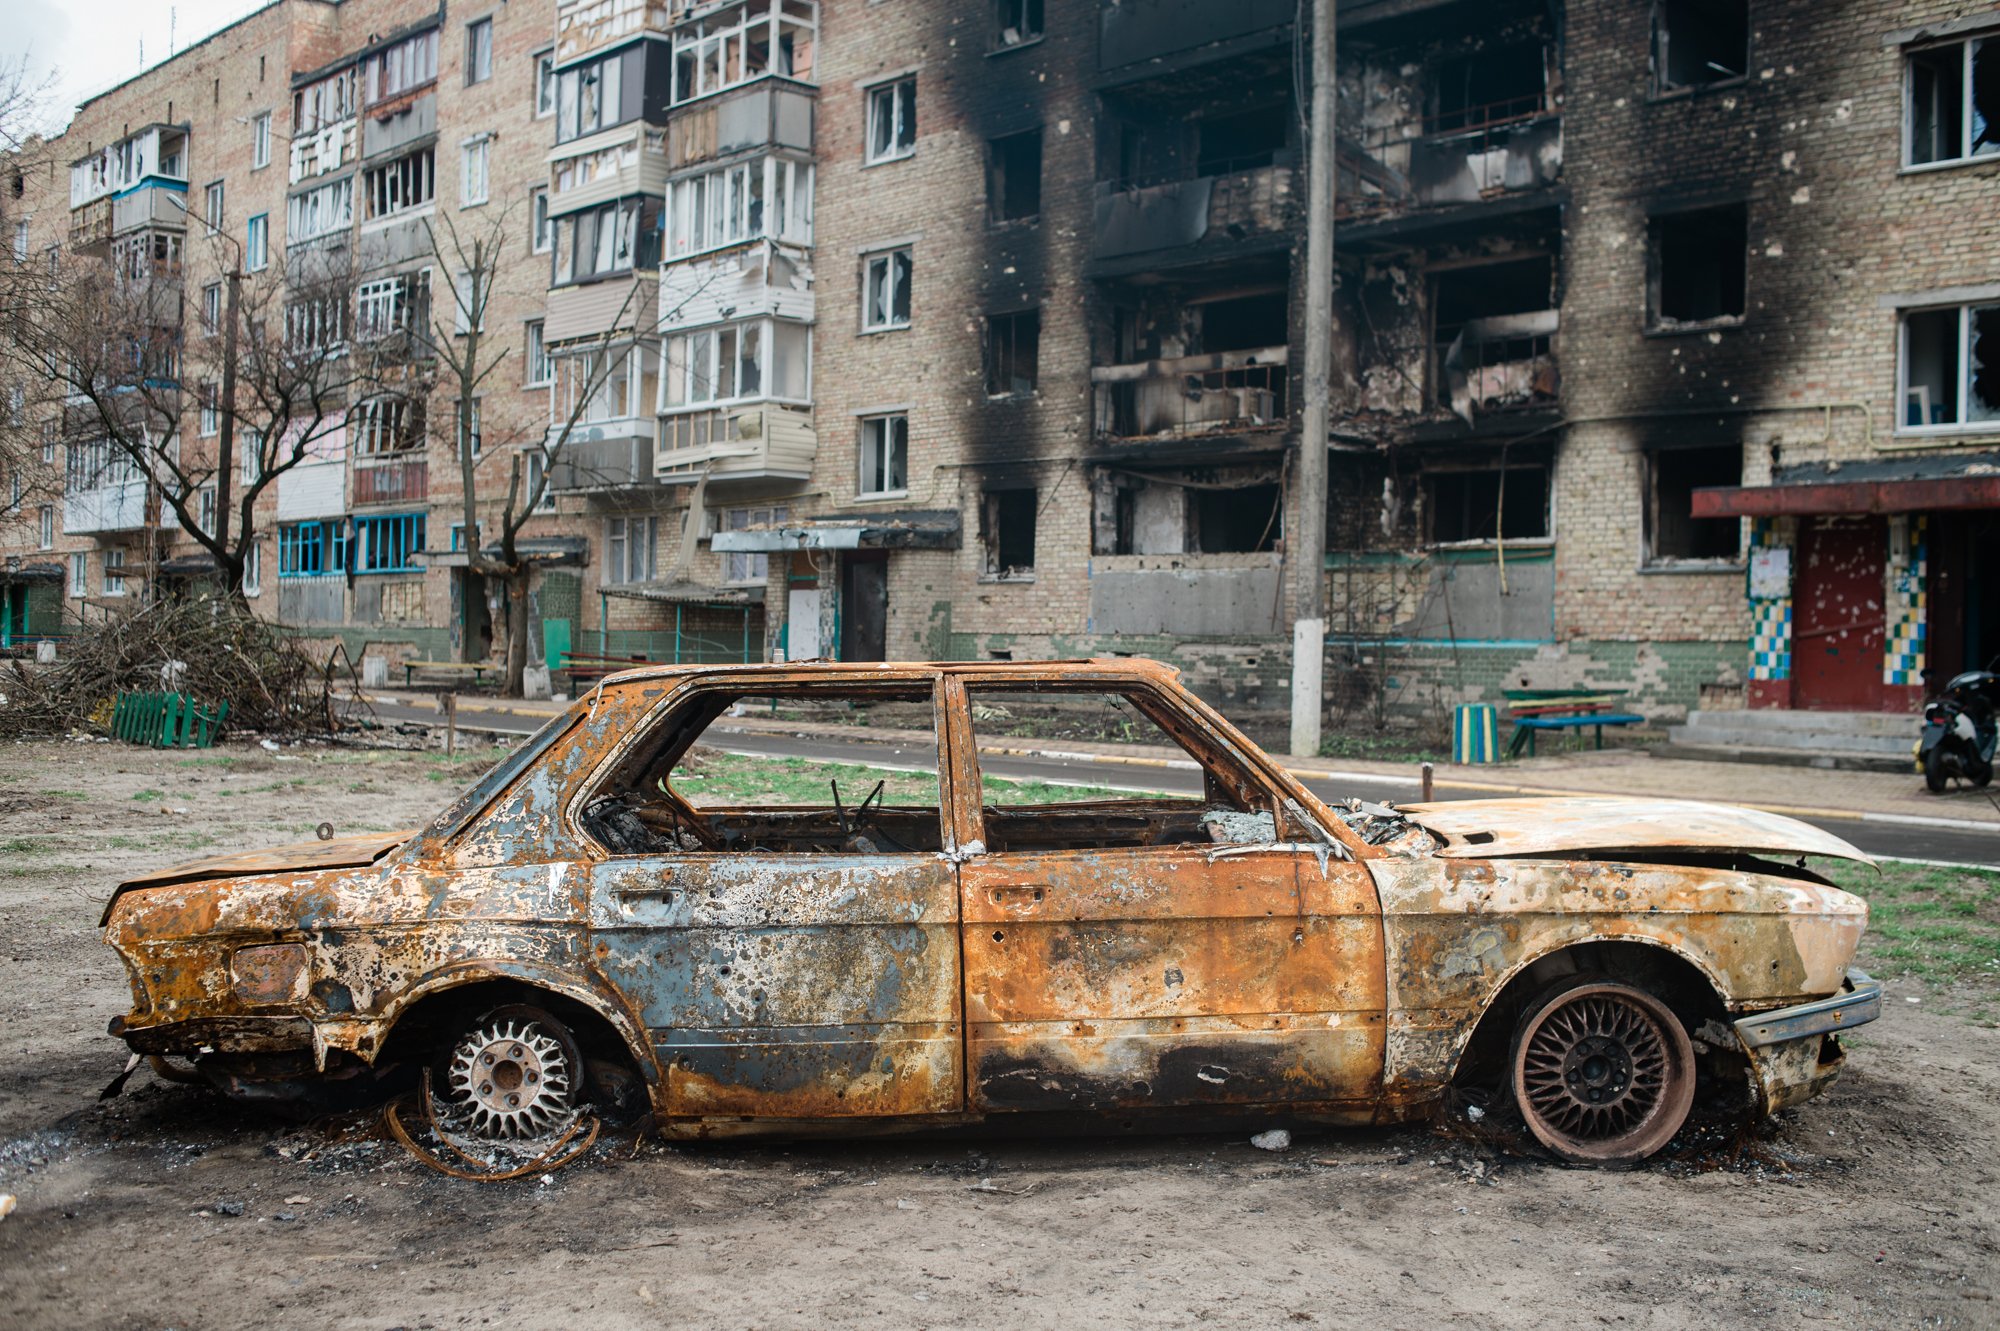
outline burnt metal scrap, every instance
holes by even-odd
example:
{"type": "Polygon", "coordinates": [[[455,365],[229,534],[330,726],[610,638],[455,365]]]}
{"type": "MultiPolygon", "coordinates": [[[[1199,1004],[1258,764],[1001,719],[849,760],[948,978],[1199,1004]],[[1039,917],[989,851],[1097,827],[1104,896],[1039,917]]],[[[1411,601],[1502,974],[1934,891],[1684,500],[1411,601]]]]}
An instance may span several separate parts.
{"type": "Polygon", "coordinates": [[[1880,989],[1849,968],[1867,908],[1788,859],[1862,855],[1819,830],[1769,814],[1666,802],[1521,800],[1330,810],[1157,664],[1123,661],[657,668],[611,676],[422,829],[207,860],[126,881],[105,910],[105,936],[129,971],[133,1006],[110,1027],[137,1054],[187,1056],[210,1083],[244,1098],[377,1099],[436,1067],[439,1100],[459,1132],[511,1140],[574,1125],[583,1105],[644,1111],[670,1137],[872,1131],[1045,1112],[1242,1111],[1366,1125],[1436,1116],[1453,1084],[1482,1080],[1512,1095],[1537,1138],[1569,1159],[1631,1161],[1661,1147],[1680,1126],[1699,1068],[1735,1082],[1764,1113],[1809,1099],[1840,1070],[1839,1031],[1876,1015],[1880,989]],[[691,801],[672,774],[708,725],[749,696],[929,703],[936,722],[936,803],[742,806],[691,801]],[[974,699],[1066,692],[1112,694],[1163,728],[1205,770],[1205,794],[1007,807],[982,796],[974,699]]]}

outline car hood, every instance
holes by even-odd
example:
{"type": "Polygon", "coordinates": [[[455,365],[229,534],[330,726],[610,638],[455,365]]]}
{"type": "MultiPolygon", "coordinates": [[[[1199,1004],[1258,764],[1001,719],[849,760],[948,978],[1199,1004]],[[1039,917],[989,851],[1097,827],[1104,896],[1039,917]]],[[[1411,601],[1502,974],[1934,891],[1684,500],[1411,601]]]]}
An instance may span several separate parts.
{"type": "Polygon", "coordinates": [[[1690,801],[1604,797],[1555,797],[1472,800],[1397,806],[1399,812],[1446,843],[1436,854],[1453,858],[1515,857],[1590,852],[1641,852],[1649,850],[1686,850],[1828,856],[1872,864],[1872,859],[1837,836],[1793,818],[1753,809],[1690,801]]]}
{"type": "Polygon", "coordinates": [[[392,832],[344,837],[212,857],[168,867],[124,880],[118,886],[106,908],[103,922],[108,923],[111,908],[125,891],[175,884],[253,875],[359,867],[374,863],[416,835],[416,828],[392,832]]]}

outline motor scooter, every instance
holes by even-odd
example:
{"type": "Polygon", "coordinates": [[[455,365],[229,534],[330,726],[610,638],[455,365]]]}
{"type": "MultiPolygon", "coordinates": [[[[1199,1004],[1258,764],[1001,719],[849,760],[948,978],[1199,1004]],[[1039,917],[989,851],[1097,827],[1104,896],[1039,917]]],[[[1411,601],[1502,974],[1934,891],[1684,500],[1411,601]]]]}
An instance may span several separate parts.
{"type": "Polygon", "coordinates": [[[1962,672],[1947,682],[1940,696],[1924,706],[1922,733],[1916,747],[1917,762],[1930,792],[1942,793],[1953,776],[1983,787],[1993,779],[1996,747],[2000,747],[2000,675],[1989,669],[1962,672]]]}

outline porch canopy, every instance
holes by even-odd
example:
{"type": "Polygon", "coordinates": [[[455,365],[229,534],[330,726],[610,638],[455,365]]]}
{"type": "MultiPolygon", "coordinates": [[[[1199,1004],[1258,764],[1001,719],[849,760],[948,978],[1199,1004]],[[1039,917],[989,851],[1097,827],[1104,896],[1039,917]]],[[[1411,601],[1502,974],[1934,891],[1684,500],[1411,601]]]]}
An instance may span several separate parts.
{"type": "Polygon", "coordinates": [[[1765,517],[1791,515],[1882,514],[1951,510],[2000,508],[2000,452],[1974,455],[1891,459],[1842,464],[1822,463],[1783,469],[1770,485],[1698,488],[1691,493],[1693,518],[1765,517]]]}
{"type": "MultiPolygon", "coordinates": [[[[536,567],[581,567],[588,561],[589,541],[586,537],[518,537],[515,542],[516,555],[522,563],[536,567]]],[[[428,567],[463,568],[470,564],[469,552],[463,549],[444,551],[421,550],[418,554],[428,567]]],[[[488,543],[481,552],[486,559],[498,561],[503,557],[502,547],[496,543],[488,543]]]]}
{"type": "Polygon", "coordinates": [[[798,550],[911,549],[958,549],[962,523],[957,510],[908,510],[857,514],[831,514],[716,532],[712,538],[712,548],[718,552],[780,553],[798,550]]]}
{"type": "Polygon", "coordinates": [[[724,606],[739,606],[762,602],[766,588],[760,586],[715,587],[684,581],[667,581],[658,580],[602,586],[599,593],[605,597],[681,605],[724,606]]]}
{"type": "Polygon", "coordinates": [[[0,582],[19,583],[46,581],[61,583],[65,578],[63,564],[48,562],[21,562],[9,560],[4,566],[0,566],[0,582]]]}

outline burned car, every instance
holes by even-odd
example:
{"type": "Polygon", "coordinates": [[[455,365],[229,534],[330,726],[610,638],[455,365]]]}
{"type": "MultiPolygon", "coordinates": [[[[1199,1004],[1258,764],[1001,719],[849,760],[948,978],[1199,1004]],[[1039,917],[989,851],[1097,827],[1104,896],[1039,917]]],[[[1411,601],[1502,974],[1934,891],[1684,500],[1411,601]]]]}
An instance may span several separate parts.
{"type": "Polygon", "coordinates": [[[104,912],[105,937],[129,970],[133,1008],[110,1028],[137,1053],[189,1057],[206,1081],[248,1100],[379,1095],[400,1070],[431,1067],[437,1096],[478,1134],[532,1138],[594,1103],[632,1105],[671,1137],[875,1131],[1082,1113],[1125,1123],[1224,1113],[1370,1125],[1435,1116],[1458,1089],[1510,1106],[1550,1152],[1579,1162],[1630,1163],[1661,1149],[1685,1123],[1698,1090],[1737,1091],[1752,1113],[1797,1105],[1830,1084],[1844,1058],[1836,1033],[1877,1016],[1880,988],[1850,968],[1867,907],[1806,869],[1806,856],[1864,857],[1832,835],[1783,817],[1701,804],[1617,799],[1478,800],[1402,807],[1325,804],[1156,663],[1122,659],[1060,663],[844,664],[640,669],[607,678],[420,830],[207,860],[124,882],[104,912]],[[933,736],[902,799],[833,782],[823,797],[741,802],[707,792],[699,755],[743,713],[813,708],[895,709],[933,736]],[[1133,736],[1179,747],[1201,793],[1116,795],[1005,786],[982,774],[1011,718],[1035,707],[1109,709],[1133,736]]]}

